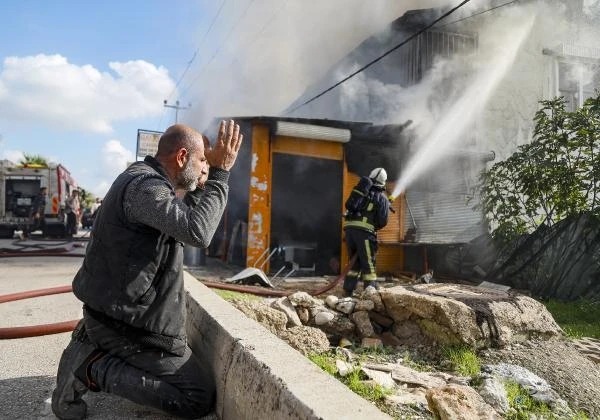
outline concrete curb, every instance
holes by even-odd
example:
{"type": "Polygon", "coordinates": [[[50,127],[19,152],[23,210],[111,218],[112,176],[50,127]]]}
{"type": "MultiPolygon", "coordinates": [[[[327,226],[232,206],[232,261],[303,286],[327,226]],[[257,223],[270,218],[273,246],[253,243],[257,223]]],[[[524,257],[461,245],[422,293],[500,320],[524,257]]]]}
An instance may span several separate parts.
{"type": "Polygon", "coordinates": [[[194,352],[212,368],[217,381],[217,397],[216,412],[221,420],[251,419],[270,420],[308,419],[339,420],[366,419],[374,420],[391,418],[351,391],[339,381],[322,371],[314,364],[256,322],[248,318],[211,291],[186,271],[185,278],[188,319],[187,329],[189,344],[194,352]]]}

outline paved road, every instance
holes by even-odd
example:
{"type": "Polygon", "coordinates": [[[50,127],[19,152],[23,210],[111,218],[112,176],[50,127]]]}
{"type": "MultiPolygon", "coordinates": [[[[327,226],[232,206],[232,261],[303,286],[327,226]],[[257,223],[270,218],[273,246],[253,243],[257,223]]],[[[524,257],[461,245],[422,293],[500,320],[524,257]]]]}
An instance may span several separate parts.
{"type": "MultiPolygon", "coordinates": [[[[5,340],[0,340],[0,419],[54,419],[50,407],[50,398],[55,382],[55,376],[61,352],[67,344],[70,337],[69,332],[47,336],[5,340]]],[[[81,257],[64,257],[51,257],[0,258],[0,295],[24,291],[58,286],[69,285],[82,261],[81,257]]],[[[81,318],[81,304],[73,295],[69,293],[0,304],[0,327],[35,325],[77,319],[81,318]]],[[[113,396],[102,393],[88,393],[85,398],[88,403],[88,419],[129,419],[133,418],[156,419],[169,419],[173,418],[113,396]]],[[[83,255],[84,247],[74,247],[62,241],[10,240],[0,240],[0,249],[17,249],[21,248],[25,251],[42,248],[55,248],[72,247],[72,253],[83,255]]],[[[86,242],[74,241],[84,246],[86,242]]]]}

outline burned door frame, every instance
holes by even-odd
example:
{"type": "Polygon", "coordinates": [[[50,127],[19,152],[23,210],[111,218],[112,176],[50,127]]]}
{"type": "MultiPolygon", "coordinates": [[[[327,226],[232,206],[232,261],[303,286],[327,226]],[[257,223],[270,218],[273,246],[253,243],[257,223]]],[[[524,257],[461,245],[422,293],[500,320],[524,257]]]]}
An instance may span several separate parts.
{"type": "MultiPolygon", "coordinates": [[[[341,184],[340,188],[344,188],[347,182],[347,169],[345,164],[343,143],[335,141],[271,134],[267,125],[261,124],[254,124],[252,134],[252,153],[251,180],[249,189],[248,239],[246,263],[248,267],[253,266],[269,272],[269,254],[271,238],[272,182],[272,175],[273,153],[278,153],[324,159],[330,159],[342,162],[341,184]]],[[[341,261],[345,261],[345,251],[342,245],[341,261]]],[[[341,215],[340,215],[340,233],[343,237],[341,215]]],[[[343,208],[343,200],[340,204],[340,209],[343,208]]]]}

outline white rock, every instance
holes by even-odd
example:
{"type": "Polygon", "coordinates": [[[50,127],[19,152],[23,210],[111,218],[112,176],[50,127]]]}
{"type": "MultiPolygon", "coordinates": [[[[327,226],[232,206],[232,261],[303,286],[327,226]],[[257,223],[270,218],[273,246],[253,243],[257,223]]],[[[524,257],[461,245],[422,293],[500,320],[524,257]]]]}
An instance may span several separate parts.
{"type": "Polygon", "coordinates": [[[333,309],[335,309],[337,302],[338,304],[339,298],[333,295],[330,295],[326,297],[325,302],[327,306],[333,309]]]}
{"type": "Polygon", "coordinates": [[[334,319],[335,315],[331,313],[326,311],[318,312],[315,316],[315,324],[318,326],[324,325],[328,323],[332,320],[334,319]]]}
{"type": "Polygon", "coordinates": [[[336,360],[336,366],[339,374],[343,377],[347,375],[352,369],[352,366],[344,361],[337,359],[336,360]]]}
{"type": "Polygon", "coordinates": [[[348,314],[352,313],[356,304],[355,303],[352,299],[346,300],[348,299],[340,299],[336,305],[335,309],[343,313],[348,314]]]}

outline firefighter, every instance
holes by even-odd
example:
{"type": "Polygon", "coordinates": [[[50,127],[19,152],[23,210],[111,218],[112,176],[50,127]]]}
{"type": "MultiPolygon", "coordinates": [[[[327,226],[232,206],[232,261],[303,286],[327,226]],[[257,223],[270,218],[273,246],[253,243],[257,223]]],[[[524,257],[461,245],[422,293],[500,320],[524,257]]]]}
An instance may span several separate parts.
{"type": "Polygon", "coordinates": [[[368,177],[362,177],[346,201],[346,212],[344,224],[345,238],[349,256],[357,255],[355,262],[346,276],[343,287],[346,296],[351,296],[356,288],[359,280],[363,281],[364,289],[370,285],[377,288],[377,276],[375,266],[377,247],[377,239],[376,232],[387,225],[390,203],[385,193],[385,184],[387,180],[387,174],[384,168],[374,168],[368,177]]]}

